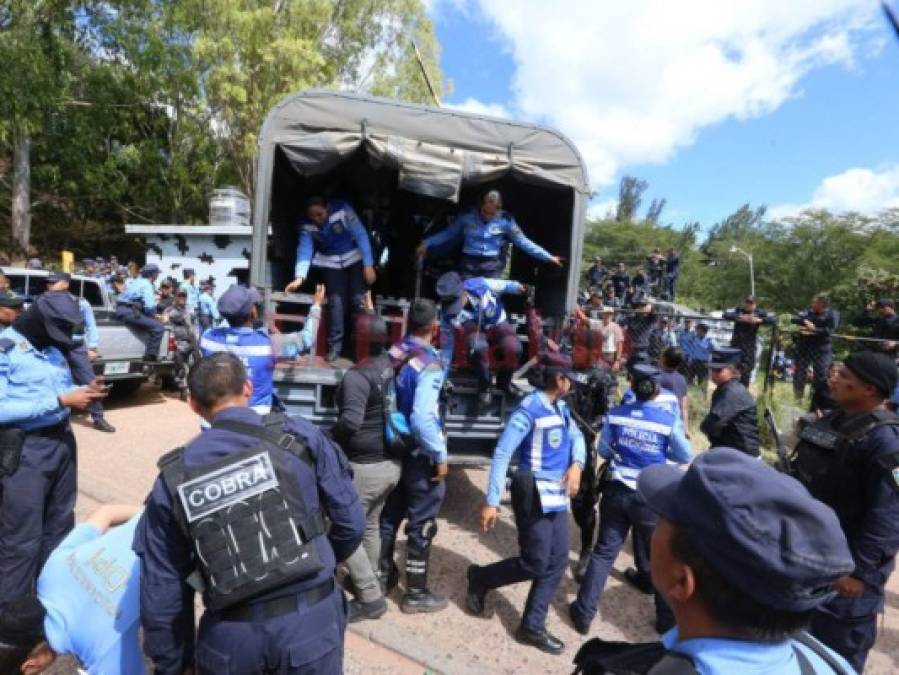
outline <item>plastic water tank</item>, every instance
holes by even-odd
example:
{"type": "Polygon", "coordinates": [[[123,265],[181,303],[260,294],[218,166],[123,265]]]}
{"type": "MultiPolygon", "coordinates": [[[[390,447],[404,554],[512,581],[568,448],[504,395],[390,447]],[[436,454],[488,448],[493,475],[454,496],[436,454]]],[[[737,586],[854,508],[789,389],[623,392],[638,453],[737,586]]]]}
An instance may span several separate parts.
{"type": "Polygon", "coordinates": [[[211,225],[220,226],[250,226],[250,205],[248,197],[235,187],[229,186],[214,190],[210,200],[209,221],[211,225]]]}

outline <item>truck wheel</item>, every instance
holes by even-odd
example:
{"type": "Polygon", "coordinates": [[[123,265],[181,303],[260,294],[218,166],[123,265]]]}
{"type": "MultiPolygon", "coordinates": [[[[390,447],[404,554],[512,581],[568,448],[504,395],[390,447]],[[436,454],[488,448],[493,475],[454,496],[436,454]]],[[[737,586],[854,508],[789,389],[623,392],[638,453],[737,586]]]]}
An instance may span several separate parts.
{"type": "Polygon", "coordinates": [[[136,378],[129,379],[125,379],[116,381],[113,384],[113,392],[119,396],[128,396],[133,394],[138,391],[143,383],[142,379],[136,378]]]}

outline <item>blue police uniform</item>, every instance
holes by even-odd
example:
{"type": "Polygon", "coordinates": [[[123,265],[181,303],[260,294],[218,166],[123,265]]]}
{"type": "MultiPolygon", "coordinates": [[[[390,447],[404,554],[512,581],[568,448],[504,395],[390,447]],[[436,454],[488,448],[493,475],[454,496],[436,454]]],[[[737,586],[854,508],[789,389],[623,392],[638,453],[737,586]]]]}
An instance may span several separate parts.
{"type": "MultiPolygon", "coordinates": [[[[360,544],[366,524],[347,463],[339,449],[311,424],[300,418],[286,418],[282,429],[306,444],[311,465],[285,451],[283,461],[307,513],[326,513],[331,523],[327,535],[310,538],[322,568],[312,576],[266,592],[233,608],[203,613],[196,642],[196,672],[200,675],[265,672],[338,674],[342,672],[343,638],[346,622],[345,598],[333,581],[336,563],[347,558],[360,544]]],[[[152,659],[158,675],[179,675],[193,666],[194,601],[185,580],[196,570],[197,558],[193,545],[179,525],[171,497],[162,476],[154,484],[135,535],[134,549],[141,561],[140,602],[145,653],[152,659]]],[[[221,422],[262,426],[262,417],[248,408],[227,408],[212,419],[213,427],[184,446],[183,467],[197,469],[225,461],[231,455],[252,449],[260,442],[251,436],[216,427],[221,422]]]]}
{"type": "Polygon", "coordinates": [[[813,310],[803,311],[791,318],[791,323],[804,328],[804,321],[809,320],[815,327],[807,334],[798,334],[793,382],[794,395],[797,399],[803,397],[807,380],[807,372],[810,365],[814,371],[812,384],[813,392],[820,396],[828,391],[828,372],[833,361],[832,335],[836,332],[840,322],[839,314],[828,307],[819,314],[813,310]]]}
{"type": "Polygon", "coordinates": [[[436,520],[446,494],[445,481],[433,481],[436,464],[447,463],[446,439],[440,419],[439,398],[445,375],[439,354],[434,347],[412,336],[406,336],[399,347],[391,350],[391,359],[400,353],[405,355],[395,381],[397,410],[407,418],[418,447],[404,455],[400,483],[388,497],[380,518],[380,531],[382,543],[382,567],[392,567],[394,543],[401,523],[406,518],[407,549],[406,564],[407,588],[427,593],[427,572],[431,543],[437,531],[436,520]]]}
{"type": "Polygon", "coordinates": [[[215,300],[209,292],[204,291],[199,296],[198,300],[197,313],[199,326],[202,332],[216,325],[221,321],[221,316],[217,307],[215,300]]]}
{"type": "MultiPolygon", "coordinates": [[[[462,281],[458,291],[465,291],[466,299],[459,312],[449,312],[445,303],[441,315],[441,350],[444,362],[448,366],[452,361],[454,350],[454,328],[461,327],[468,332],[467,347],[478,381],[480,390],[485,392],[490,383],[489,352],[491,348],[498,349],[497,356],[501,356],[502,365],[501,372],[506,375],[517,368],[523,348],[513,328],[507,321],[507,317],[500,298],[501,294],[521,294],[522,285],[514,281],[474,277],[462,281]]],[[[437,291],[444,298],[441,281],[456,273],[451,273],[439,279],[437,291]]]]}
{"type": "Polygon", "coordinates": [[[38,350],[15,328],[9,327],[0,332],[0,426],[26,430],[18,468],[11,476],[3,477],[0,507],[0,604],[33,587],[37,574],[52,551],[74,526],[74,506],[77,493],[76,444],[69,423],[69,409],[61,405],[58,397],[74,389],[64,355],[55,346],[38,350]]]}
{"type": "Polygon", "coordinates": [[[192,313],[196,313],[198,307],[200,303],[200,292],[197,286],[189,280],[183,280],[177,289],[186,292],[187,301],[187,305],[192,313]]]}
{"type": "MultiPolygon", "coordinates": [[[[658,395],[653,400],[644,402],[664,409],[671,413],[680,419],[681,415],[680,403],[677,397],[673,392],[666,388],[662,387],[658,395]]],[[[630,387],[623,393],[621,404],[624,405],[634,404],[637,402],[636,395],[630,387]]]]}
{"type": "Polygon", "coordinates": [[[545,393],[538,391],[525,397],[511,417],[497,445],[492,462],[486,500],[488,506],[499,506],[510,461],[515,455],[519,464],[512,483],[512,505],[518,530],[519,556],[481,567],[471,567],[469,573],[469,587],[483,591],[528,580],[532,581],[521,623],[522,628],[532,634],[542,634],[545,630],[547,612],[566,568],[569,548],[568,497],[563,478],[573,463],[584,465],[586,452],[583,435],[571,418],[567,405],[563,400],[551,401],[545,393]]]}
{"type": "Polygon", "coordinates": [[[375,265],[368,234],[359,218],[348,202],[338,199],[328,201],[326,222],[321,227],[308,220],[302,223],[294,277],[307,279],[311,264],[319,269],[327,291],[329,319],[328,337],[329,353],[339,354],[343,344],[347,311],[354,312],[362,305],[363,281],[361,266],[370,267],[375,265]]]}
{"type": "Polygon", "coordinates": [[[155,291],[152,281],[148,277],[144,276],[131,281],[117,299],[115,314],[116,319],[130,326],[146,332],[145,353],[145,358],[155,359],[158,355],[164,331],[163,325],[155,317],[156,306],[155,291]]]}
{"type": "MultiPolygon", "coordinates": [[[[598,611],[599,601],[609,574],[630,529],[634,529],[635,537],[647,542],[656,522],[654,516],[636,490],[636,481],[644,467],[672,460],[683,463],[692,460],[692,451],[684,433],[679,416],[648,401],[622,405],[610,411],[601,433],[598,454],[610,461],[609,471],[602,488],[598,539],[576,600],[571,606],[571,613],[577,624],[588,627],[598,611]]],[[[654,368],[642,366],[643,370],[659,372],[654,368]]]]}
{"type": "Polygon", "coordinates": [[[541,261],[551,260],[551,254],[525,236],[520,227],[509,213],[501,210],[489,221],[484,221],[478,208],[472,208],[458,215],[452,224],[443,230],[425,239],[423,243],[430,249],[448,245],[462,244],[462,257],[461,271],[464,277],[490,277],[495,278],[501,275],[506,263],[506,245],[510,242],[521,249],[528,255],[541,261]]]}
{"type": "MultiPolygon", "coordinates": [[[[78,385],[89,385],[97,378],[87,352],[97,350],[99,346],[99,333],[97,329],[95,316],[89,303],[83,298],[77,298],[83,324],[83,334],[73,336],[77,346],[68,353],[68,360],[73,381],[78,385]]],[[[104,418],[104,413],[102,402],[97,400],[92,402],[88,408],[91,418],[96,422],[104,418]]]]}
{"type": "Polygon", "coordinates": [[[204,357],[221,352],[227,352],[239,357],[246,369],[248,378],[253,386],[253,393],[249,402],[250,407],[261,414],[266,414],[271,410],[274,396],[273,374],[277,360],[294,358],[314,348],[321,310],[320,306],[316,305],[311,308],[303,331],[299,333],[270,335],[263,329],[257,329],[247,326],[210,328],[201,335],[200,350],[204,357]]]}

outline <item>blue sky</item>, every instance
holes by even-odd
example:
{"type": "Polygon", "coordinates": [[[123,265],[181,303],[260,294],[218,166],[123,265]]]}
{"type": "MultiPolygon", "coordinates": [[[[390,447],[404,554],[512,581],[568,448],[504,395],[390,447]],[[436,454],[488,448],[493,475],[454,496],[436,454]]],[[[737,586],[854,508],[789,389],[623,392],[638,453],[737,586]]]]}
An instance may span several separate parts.
{"type": "Polygon", "coordinates": [[[666,219],[677,224],[697,219],[707,227],[746,203],[770,205],[776,215],[788,215],[810,204],[840,210],[874,211],[899,204],[899,47],[872,1],[822,0],[791,12],[771,4],[771,16],[747,16],[736,8],[709,15],[714,27],[706,29],[689,20],[677,38],[668,41],[661,17],[660,39],[634,51],[627,51],[640,36],[627,36],[628,30],[653,34],[649,3],[631,10],[595,10],[596,3],[563,2],[562,12],[542,13],[544,3],[506,0],[438,0],[431,9],[442,50],[441,66],[453,89],[446,103],[550,124],[569,134],[585,153],[598,196],[594,202],[600,211],[612,205],[620,176],[628,173],[650,181],[649,197],[667,197],[666,219]],[[599,52],[603,43],[622,55],[620,63],[599,52]],[[580,33],[590,20],[596,21],[595,42],[590,31],[580,33]],[[610,11],[617,11],[616,27],[608,26],[610,11]],[[559,42],[570,34],[573,46],[559,42]]]}

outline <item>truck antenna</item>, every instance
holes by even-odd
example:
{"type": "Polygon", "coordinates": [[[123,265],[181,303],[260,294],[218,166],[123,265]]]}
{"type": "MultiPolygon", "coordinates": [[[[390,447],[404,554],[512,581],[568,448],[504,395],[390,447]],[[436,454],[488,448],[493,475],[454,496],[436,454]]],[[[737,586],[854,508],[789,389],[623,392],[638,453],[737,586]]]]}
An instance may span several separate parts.
{"type": "Polygon", "coordinates": [[[413,48],[416,59],[419,65],[424,79],[436,107],[441,107],[441,102],[435,90],[423,61],[420,51],[414,38],[409,38],[413,48]]]}

